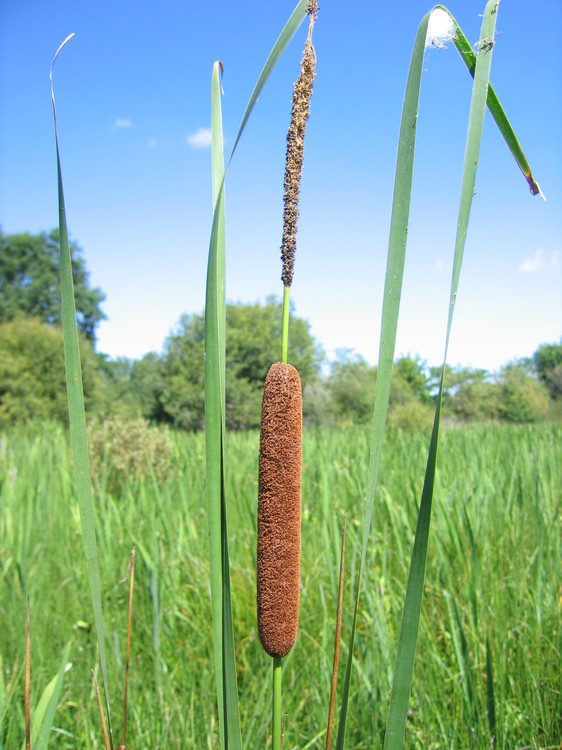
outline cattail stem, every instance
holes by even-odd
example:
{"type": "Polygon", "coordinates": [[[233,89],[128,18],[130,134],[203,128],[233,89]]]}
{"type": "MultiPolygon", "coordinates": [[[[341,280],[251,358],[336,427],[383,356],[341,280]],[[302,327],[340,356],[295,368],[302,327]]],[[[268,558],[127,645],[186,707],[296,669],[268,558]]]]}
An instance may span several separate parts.
{"type": "Polygon", "coordinates": [[[273,750],[281,750],[282,740],[282,659],[274,657],[273,660],[273,705],[272,728],[272,746],[273,750]]]}
{"type": "Polygon", "coordinates": [[[287,363],[288,359],[288,337],[289,331],[290,309],[290,287],[284,285],[282,318],[282,341],[281,362],[287,363]]]}

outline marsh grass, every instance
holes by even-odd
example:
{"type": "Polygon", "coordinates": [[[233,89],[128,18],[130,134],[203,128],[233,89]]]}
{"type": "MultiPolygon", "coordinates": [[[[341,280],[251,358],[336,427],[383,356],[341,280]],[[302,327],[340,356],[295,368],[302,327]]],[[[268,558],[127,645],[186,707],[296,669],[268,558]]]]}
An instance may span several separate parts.
{"type": "MultiPolygon", "coordinates": [[[[435,490],[435,508],[414,682],[406,733],[407,748],[488,748],[489,740],[486,639],[489,643],[494,685],[498,748],[556,745],[560,737],[560,593],[562,485],[561,428],[547,425],[534,427],[480,427],[444,430],[435,490]],[[472,671],[473,699],[467,701],[467,664],[472,671]]],[[[207,535],[205,529],[204,436],[175,435],[181,457],[177,473],[160,486],[150,481],[100,495],[99,554],[111,684],[121,687],[126,653],[128,587],[120,584],[132,542],[137,545],[134,635],[132,639],[128,741],[133,747],[196,749],[216,745],[218,730],[212,663],[207,535]]],[[[69,513],[73,496],[70,449],[63,429],[50,426],[33,434],[18,430],[4,436],[0,474],[0,608],[3,613],[2,658],[5,710],[0,710],[0,748],[19,747],[24,736],[23,660],[26,595],[32,612],[32,721],[39,694],[58,672],[68,640],[73,668],[64,674],[62,698],[55,715],[53,745],[63,748],[100,747],[100,725],[89,669],[98,664],[78,513],[69,513]]],[[[300,633],[285,670],[284,708],[291,726],[287,747],[323,747],[331,676],[342,513],[348,517],[346,578],[357,579],[352,547],[359,545],[361,512],[356,495],[367,468],[368,429],[352,430],[321,429],[305,431],[303,446],[303,545],[300,633]]],[[[425,460],[427,434],[391,430],[383,453],[374,544],[368,550],[362,611],[356,638],[356,676],[352,690],[353,718],[348,727],[348,746],[358,748],[381,748],[392,678],[395,644],[399,628],[425,460]]],[[[255,499],[257,491],[257,433],[233,434],[228,444],[227,489],[233,505],[229,531],[232,558],[233,624],[236,641],[241,720],[247,749],[266,745],[270,700],[270,660],[262,651],[255,627],[255,499]]],[[[348,588],[344,596],[342,656],[345,660],[353,602],[348,588]]],[[[121,712],[122,695],[112,695],[115,716],[121,712]]]]}

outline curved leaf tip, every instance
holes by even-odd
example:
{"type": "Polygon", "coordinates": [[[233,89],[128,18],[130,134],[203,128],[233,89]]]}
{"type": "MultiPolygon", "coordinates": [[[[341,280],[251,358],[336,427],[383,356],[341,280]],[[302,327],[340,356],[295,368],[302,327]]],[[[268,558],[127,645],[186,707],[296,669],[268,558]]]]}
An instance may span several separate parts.
{"type": "Polygon", "coordinates": [[[59,54],[63,48],[71,38],[75,36],[75,32],[72,32],[65,38],[56,51],[51,64],[50,69],[50,87],[52,103],[54,112],[55,126],[55,134],[56,132],[56,112],[54,92],[53,81],[53,71],[55,63],[59,54]]]}

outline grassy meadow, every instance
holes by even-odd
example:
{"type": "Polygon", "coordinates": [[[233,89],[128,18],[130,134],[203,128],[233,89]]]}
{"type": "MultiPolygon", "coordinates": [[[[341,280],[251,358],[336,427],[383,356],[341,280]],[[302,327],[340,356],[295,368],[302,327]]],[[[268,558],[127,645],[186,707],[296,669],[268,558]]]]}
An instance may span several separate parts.
{"type": "MultiPolygon", "coordinates": [[[[518,427],[480,426],[443,430],[439,453],[424,600],[405,746],[409,748],[557,748],[562,739],[561,657],[562,427],[551,425],[518,427]]],[[[173,472],[164,480],[147,469],[144,477],[107,482],[110,471],[98,470],[95,497],[114,731],[120,733],[127,621],[128,583],[122,583],[133,544],[136,549],[135,589],[127,748],[218,748],[205,493],[204,434],[171,434],[173,472]]],[[[67,434],[61,426],[46,426],[42,429],[12,431],[0,437],[0,609],[2,616],[0,691],[0,749],[24,746],[24,667],[26,602],[29,597],[31,624],[31,717],[45,687],[57,673],[68,641],[71,655],[49,745],[60,748],[104,747],[90,669],[97,668],[97,650],[67,434]]],[[[345,512],[348,528],[342,658],[353,611],[353,581],[357,569],[369,450],[368,428],[308,429],[303,438],[302,588],[299,636],[284,670],[285,749],[324,748],[331,670],[341,530],[345,512]]],[[[382,747],[399,627],[427,451],[427,434],[390,431],[387,436],[359,616],[346,746],[356,749],[382,747]]],[[[233,608],[243,747],[264,748],[270,728],[270,661],[260,646],[256,628],[255,591],[258,432],[229,434],[227,486],[233,608]]]]}

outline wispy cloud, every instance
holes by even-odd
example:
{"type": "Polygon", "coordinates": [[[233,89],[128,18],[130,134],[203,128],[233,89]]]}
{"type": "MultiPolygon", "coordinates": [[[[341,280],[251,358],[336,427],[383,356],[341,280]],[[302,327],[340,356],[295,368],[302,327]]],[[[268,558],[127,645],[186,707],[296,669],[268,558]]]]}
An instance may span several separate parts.
{"type": "Polygon", "coordinates": [[[147,147],[150,148],[158,148],[159,145],[157,140],[153,137],[151,137],[148,141],[147,143],[147,147]]]}
{"type": "Polygon", "coordinates": [[[128,118],[116,118],[113,128],[117,130],[122,129],[129,129],[133,127],[132,121],[128,118]]]}
{"type": "Polygon", "coordinates": [[[560,267],[560,252],[552,251],[548,257],[542,249],[537,249],[533,255],[524,259],[518,266],[518,270],[525,273],[533,273],[548,269],[555,270],[560,267]]]}
{"type": "Polygon", "coordinates": [[[211,146],[211,130],[208,128],[199,128],[195,133],[187,135],[186,141],[190,147],[200,149],[207,148],[211,146]]]}
{"type": "Polygon", "coordinates": [[[545,267],[544,252],[542,249],[537,249],[533,256],[525,258],[519,265],[519,270],[526,273],[532,273],[541,270],[545,267]]]}

